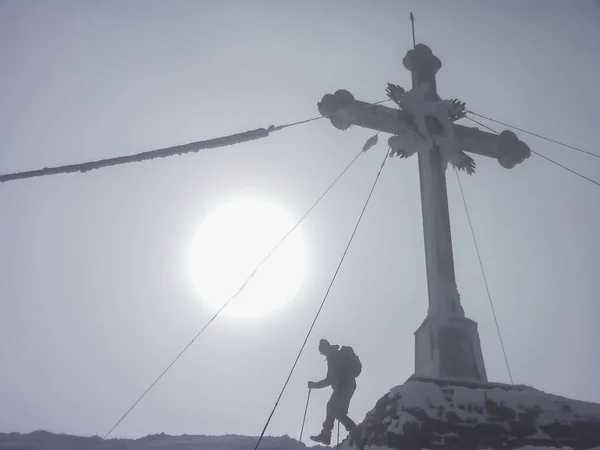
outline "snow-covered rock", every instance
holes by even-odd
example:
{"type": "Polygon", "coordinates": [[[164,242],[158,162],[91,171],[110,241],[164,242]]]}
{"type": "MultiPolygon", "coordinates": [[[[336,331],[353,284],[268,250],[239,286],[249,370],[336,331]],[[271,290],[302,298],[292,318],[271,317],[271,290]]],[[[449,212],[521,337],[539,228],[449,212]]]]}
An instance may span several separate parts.
{"type": "MultiPolygon", "coordinates": [[[[578,450],[600,448],[600,405],[551,395],[527,386],[513,386],[493,383],[479,384],[453,381],[413,379],[393,389],[378,401],[374,409],[368,413],[360,427],[365,439],[365,450],[375,450],[381,448],[405,450],[438,449],[468,450],[473,449],[564,448],[578,450]]],[[[350,439],[346,440],[340,450],[356,450],[350,439]]]]}

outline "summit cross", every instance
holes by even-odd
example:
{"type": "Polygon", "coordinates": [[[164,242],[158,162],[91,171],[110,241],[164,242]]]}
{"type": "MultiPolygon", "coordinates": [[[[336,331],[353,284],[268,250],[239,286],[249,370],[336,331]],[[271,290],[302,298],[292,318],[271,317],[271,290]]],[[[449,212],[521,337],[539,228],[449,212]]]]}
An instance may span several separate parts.
{"type": "Polygon", "coordinates": [[[418,160],[429,306],[427,316],[415,333],[415,377],[435,379],[458,379],[486,383],[487,376],[476,322],[466,317],[460,301],[455,275],[445,171],[449,164],[472,175],[475,170],[475,162],[468,153],[494,158],[508,170],[531,156],[529,147],[510,131],[504,131],[498,135],[453,123],[466,115],[465,104],[455,100],[443,100],[437,95],[436,75],[442,64],[427,45],[418,44],[403,58],[403,66],[412,73],[412,90],[406,91],[398,85],[388,84],[387,95],[400,108],[391,108],[355,100],[351,93],[345,90],[325,95],[318,105],[319,112],[340,130],[346,130],[353,125],[392,134],[388,141],[391,156],[407,158],[417,152],[418,160]]]}

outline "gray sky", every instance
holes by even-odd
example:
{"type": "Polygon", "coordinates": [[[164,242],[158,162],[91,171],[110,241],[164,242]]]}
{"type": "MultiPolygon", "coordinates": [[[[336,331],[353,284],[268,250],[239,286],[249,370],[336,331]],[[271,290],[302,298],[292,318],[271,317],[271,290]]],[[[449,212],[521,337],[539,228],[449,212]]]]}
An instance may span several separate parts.
{"type": "MultiPolygon", "coordinates": [[[[300,120],[317,115],[316,101],[342,87],[364,101],[384,100],[387,81],[410,88],[410,75],[400,62],[412,44],[408,13],[416,13],[417,40],[429,45],[444,64],[437,77],[440,95],[463,99],[470,109],[598,153],[600,5],[595,1],[454,1],[450,2],[350,1],[51,1],[1,0],[0,5],[0,172],[4,173],[120,155],[300,120]]],[[[240,146],[90,172],[7,183],[0,187],[0,432],[42,430],[87,435],[104,434],[210,317],[190,282],[187,264],[190,241],[204,216],[224,201],[249,192],[282,204],[298,219],[373,133],[355,127],[344,133],[322,120],[240,146]]],[[[534,155],[511,171],[494,161],[477,158],[477,173],[463,182],[515,382],[574,398],[600,402],[599,372],[600,212],[600,189],[534,155]]],[[[382,143],[360,160],[303,225],[307,255],[306,280],[292,305],[270,318],[253,322],[219,318],[118,428],[113,436],[139,436],[151,433],[259,435],[330,280],[385,151],[382,143]]],[[[414,352],[413,333],[425,316],[427,304],[416,157],[389,162],[306,351],[267,432],[299,435],[308,379],[319,379],[326,369],[315,345],[321,337],[355,347],[365,367],[349,414],[359,421],[383,394],[412,375],[414,352]]],[[[454,174],[447,172],[458,284],[467,315],[478,322],[489,380],[509,381],[479,266],[454,174]]],[[[521,134],[530,147],[600,180],[600,160],[521,134]]],[[[313,394],[307,425],[308,433],[319,431],[328,391],[313,394]]]]}

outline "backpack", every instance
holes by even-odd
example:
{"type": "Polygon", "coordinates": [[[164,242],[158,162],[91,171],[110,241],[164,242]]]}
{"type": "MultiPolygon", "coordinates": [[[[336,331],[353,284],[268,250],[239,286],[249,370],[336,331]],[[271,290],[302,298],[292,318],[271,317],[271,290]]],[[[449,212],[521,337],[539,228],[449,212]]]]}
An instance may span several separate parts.
{"type": "Polygon", "coordinates": [[[341,353],[343,363],[342,364],[344,373],[353,378],[357,378],[361,373],[362,369],[362,365],[360,359],[355,353],[352,347],[346,346],[342,346],[340,349],[340,355],[341,353]]]}

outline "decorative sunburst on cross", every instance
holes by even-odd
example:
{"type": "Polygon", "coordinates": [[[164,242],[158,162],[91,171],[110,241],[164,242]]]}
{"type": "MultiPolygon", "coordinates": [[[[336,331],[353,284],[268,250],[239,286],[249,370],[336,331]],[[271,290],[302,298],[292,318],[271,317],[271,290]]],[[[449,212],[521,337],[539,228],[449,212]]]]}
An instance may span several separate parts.
{"type": "Polygon", "coordinates": [[[387,96],[412,118],[412,127],[401,135],[391,137],[388,141],[391,151],[391,155],[406,158],[419,151],[429,151],[435,147],[439,148],[446,164],[451,163],[455,168],[466,171],[469,175],[475,172],[475,161],[462,150],[454,134],[453,123],[466,115],[465,108],[465,103],[457,100],[443,100],[437,96],[432,99],[426,97],[431,87],[424,83],[407,92],[400,86],[389,83],[386,90],[387,96]]]}

